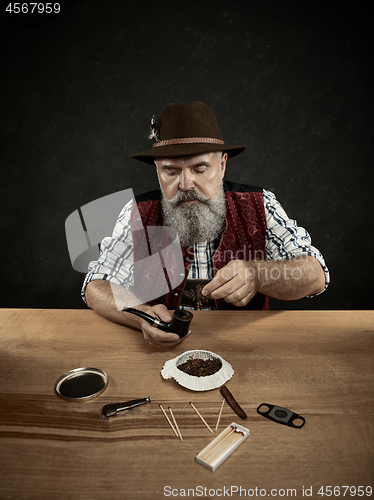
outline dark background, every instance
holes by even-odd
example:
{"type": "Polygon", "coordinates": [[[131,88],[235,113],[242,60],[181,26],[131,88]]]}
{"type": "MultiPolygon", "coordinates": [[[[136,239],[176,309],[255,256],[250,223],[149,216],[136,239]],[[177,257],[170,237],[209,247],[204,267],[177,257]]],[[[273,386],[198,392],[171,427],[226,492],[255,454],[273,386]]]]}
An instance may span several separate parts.
{"type": "Polygon", "coordinates": [[[336,3],[246,1],[152,2],[77,0],[62,2],[62,15],[7,14],[3,5],[1,21],[1,161],[2,307],[75,308],[86,307],[79,296],[83,275],[72,269],[65,237],[65,221],[68,215],[84,204],[122,189],[133,188],[135,195],[157,187],[155,170],[127,156],[150,148],[147,136],[150,118],[170,102],[186,103],[200,99],[213,109],[226,143],[248,144],[246,152],[229,161],[226,179],[261,186],[274,191],[287,213],[310,232],[313,244],[323,253],[331,273],[331,286],[317,298],[290,302],[272,301],[272,308],[323,309],[373,309],[373,238],[372,89],[371,15],[359,2],[340,5],[336,3]]]}

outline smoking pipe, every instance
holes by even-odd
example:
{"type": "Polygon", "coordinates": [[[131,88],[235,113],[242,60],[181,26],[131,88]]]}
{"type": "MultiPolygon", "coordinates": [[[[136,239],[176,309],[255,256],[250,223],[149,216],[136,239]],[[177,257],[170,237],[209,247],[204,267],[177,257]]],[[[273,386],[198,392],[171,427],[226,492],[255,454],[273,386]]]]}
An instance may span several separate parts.
{"type": "Polygon", "coordinates": [[[149,323],[156,328],[158,328],[166,332],[171,332],[177,334],[181,338],[185,336],[188,333],[190,324],[193,317],[193,315],[191,312],[183,310],[176,310],[174,314],[170,323],[166,323],[141,311],[137,309],[131,308],[123,308],[122,311],[133,314],[141,318],[149,323]]]}

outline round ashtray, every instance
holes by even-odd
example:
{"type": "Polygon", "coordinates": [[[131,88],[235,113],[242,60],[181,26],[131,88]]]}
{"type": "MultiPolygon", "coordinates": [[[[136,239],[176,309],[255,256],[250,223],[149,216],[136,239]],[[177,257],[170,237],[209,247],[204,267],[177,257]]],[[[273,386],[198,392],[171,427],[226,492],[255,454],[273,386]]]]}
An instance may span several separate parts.
{"type": "Polygon", "coordinates": [[[67,372],[58,379],[55,386],[56,393],[61,397],[70,401],[86,401],[96,397],[105,391],[108,383],[108,377],[106,373],[100,369],[85,367],[83,368],[78,368],[67,372]]]}
{"type": "Polygon", "coordinates": [[[210,351],[202,350],[190,350],[192,351],[187,351],[173,359],[167,361],[164,366],[161,372],[162,378],[167,379],[172,378],[180,385],[194,391],[206,391],[215,389],[223,385],[232,378],[234,371],[231,365],[220,356],[210,351]],[[217,359],[221,361],[221,367],[218,371],[211,375],[203,376],[198,376],[190,375],[179,369],[178,367],[190,360],[196,360],[194,359],[209,360],[215,360],[217,359]]]}

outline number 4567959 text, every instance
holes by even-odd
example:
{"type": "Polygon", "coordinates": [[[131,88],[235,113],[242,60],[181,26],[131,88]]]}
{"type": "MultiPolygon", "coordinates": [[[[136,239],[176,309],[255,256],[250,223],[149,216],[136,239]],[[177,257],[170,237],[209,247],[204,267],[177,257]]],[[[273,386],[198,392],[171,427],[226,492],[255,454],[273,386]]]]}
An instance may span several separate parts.
{"type": "Polygon", "coordinates": [[[45,13],[49,14],[54,13],[59,13],[61,9],[60,4],[51,2],[46,3],[36,2],[37,3],[31,2],[25,2],[21,3],[9,3],[4,11],[14,14],[23,13],[23,14],[32,13],[37,13],[41,14],[45,13]]]}

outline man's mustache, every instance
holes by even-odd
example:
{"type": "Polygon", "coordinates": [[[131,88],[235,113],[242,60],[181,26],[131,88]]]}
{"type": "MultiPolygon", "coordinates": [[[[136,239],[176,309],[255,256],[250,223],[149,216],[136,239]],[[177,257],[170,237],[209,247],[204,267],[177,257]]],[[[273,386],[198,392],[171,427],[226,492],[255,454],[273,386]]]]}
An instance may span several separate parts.
{"type": "Polygon", "coordinates": [[[188,191],[179,191],[169,202],[173,207],[177,207],[178,206],[182,203],[186,201],[191,201],[196,200],[206,204],[209,204],[210,200],[210,198],[194,190],[190,190],[188,191]]]}

